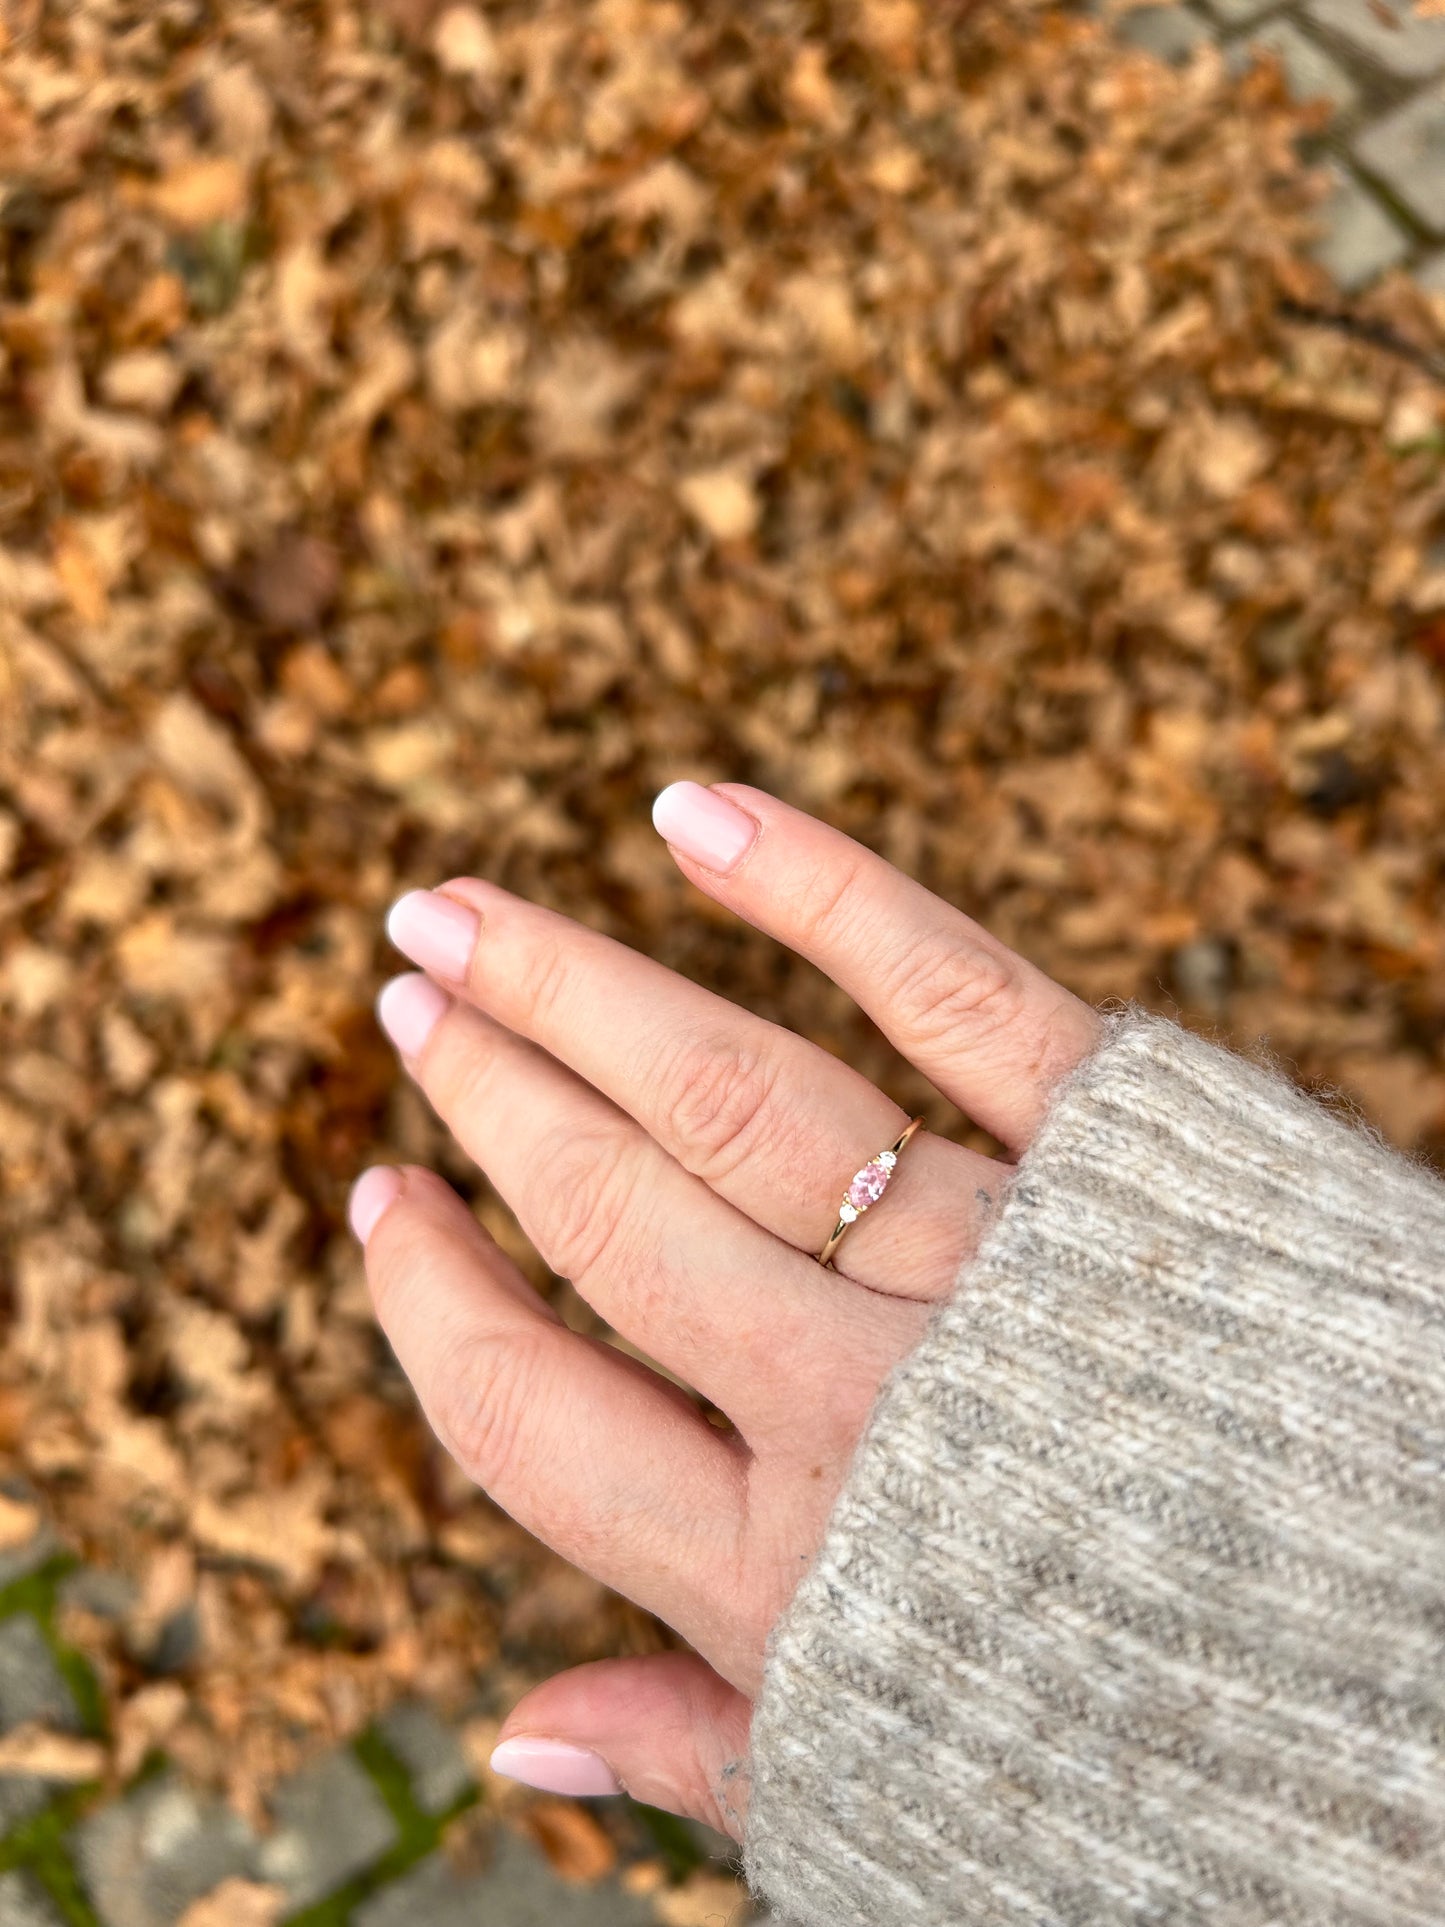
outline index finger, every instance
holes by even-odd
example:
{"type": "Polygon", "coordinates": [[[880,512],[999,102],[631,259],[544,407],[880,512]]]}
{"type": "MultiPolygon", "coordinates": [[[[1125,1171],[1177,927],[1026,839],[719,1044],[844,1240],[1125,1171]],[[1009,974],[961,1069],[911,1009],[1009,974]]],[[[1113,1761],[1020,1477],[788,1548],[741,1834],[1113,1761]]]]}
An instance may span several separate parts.
{"type": "Polygon", "coordinates": [[[702,890],[819,967],[860,1006],[903,1055],[961,1109],[1016,1154],[1028,1144],[1055,1084],[1093,1049],[1103,1030],[1099,1014],[958,910],[843,833],[747,784],[670,785],[656,799],[652,818],[687,876],[702,890]]]}

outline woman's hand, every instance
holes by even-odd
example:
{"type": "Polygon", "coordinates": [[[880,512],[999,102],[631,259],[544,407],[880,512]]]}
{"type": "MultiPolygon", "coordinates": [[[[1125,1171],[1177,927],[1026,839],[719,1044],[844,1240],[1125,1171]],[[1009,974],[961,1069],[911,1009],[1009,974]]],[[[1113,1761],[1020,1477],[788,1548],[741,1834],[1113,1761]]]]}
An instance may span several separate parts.
{"type": "MultiPolygon", "coordinates": [[[[830,1270],[816,1263],[851,1175],[897,1136],[907,1118],[891,1099],[827,1052],[730,1004],[616,942],[477,879],[403,897],[389,920],[393,941],[426,972],[387,985],[380,1020],[433,1105],[510,1206],[541,1254],[617,1331],[725,1411],[736,1430],[719,1431],[675,1385],[613,1348],[570,1332],[509,1262],[450,1188],[427,1170],[378,1168],[360,1179],[351,1206],[378,1315],[439,1437],[470,1476],[539,1539],[674,1626],[695,1651],[599,1662],[562,1674],[526,1696],[506,1721],[496,1768],[563,1793],[628,1792],[740,1835],[746,1797],[740,1765],[769,1632],[808,1567],[883,1378],[920,1337],[932,1303],[946,1297],[1009,1179],[1010,1166],[922,1132],[905,1148],[885,1197],[847,1231],[830,1270]]],[[[653,817],[692,882],[823,969],[933,1084],[1016,1156],[1027,1146],[1053,1086],[1098,1039],[1097,1015],[964,916],[846,837],[751,787],[676,784],[659,797],[653,817]]]]}

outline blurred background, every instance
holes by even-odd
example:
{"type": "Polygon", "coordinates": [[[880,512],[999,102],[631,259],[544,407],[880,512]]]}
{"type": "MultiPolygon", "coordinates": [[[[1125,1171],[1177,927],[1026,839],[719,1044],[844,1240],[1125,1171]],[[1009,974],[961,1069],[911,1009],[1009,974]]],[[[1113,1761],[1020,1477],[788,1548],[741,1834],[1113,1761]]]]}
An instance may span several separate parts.
{"type": "Polygon", "coordinates": [[[0,1920],[21,1927],[237,1927],[741,1920],[741,1896],[707,1843],[647,1813],[588,1809],[484,1782],[490,1734],[520,1689],[570,1661],[664,1643],[654,1623],[543,1553],[441,1459],[376,1331],[343,1210],[350,1180],[377,1157],[437,1164],[577,1325],[592,1314],[529,1255],[499,1201],[446,1144],[373,1024],[386,906],[405,888],[480,873],[597,926],[840,1052],[941,1128],[981,1143],[817,975],[689,890],[648,824],[651,796],[676,777],[754,781],[876,846],[1090,1000],[1139,998],[1334,1091],[1403,1148],[1445,1164],[1445,306],[1403,277],[1348,305],[1306,254],[1322,190],[1297,157],[1308,122],[1269,68],[1233,78],[1212,54],[1172,71],[1081,15],[1001,0],[573,0],[446,6],[431,0],[12,0],[0,49],[0,1460],[0,1920]]]}

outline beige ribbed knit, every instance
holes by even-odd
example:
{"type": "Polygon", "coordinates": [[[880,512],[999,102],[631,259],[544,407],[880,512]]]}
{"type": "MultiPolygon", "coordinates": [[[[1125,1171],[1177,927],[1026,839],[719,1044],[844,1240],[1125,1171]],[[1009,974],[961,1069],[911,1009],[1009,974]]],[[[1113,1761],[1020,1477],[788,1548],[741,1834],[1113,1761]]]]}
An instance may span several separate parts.
{"type": "Polygon", "coordinates": [[[922,1344],[886,1384],[815,1564],[775,1632],[753,1729],[746,1865],[756,1892],[805,1927],[1358,1927],[1440,1927],[1445,1921],[1445,1185],[1272,1075],[1157,1018],[1129,1011],[1057,1097],[984,1242],[922,1344]]]}

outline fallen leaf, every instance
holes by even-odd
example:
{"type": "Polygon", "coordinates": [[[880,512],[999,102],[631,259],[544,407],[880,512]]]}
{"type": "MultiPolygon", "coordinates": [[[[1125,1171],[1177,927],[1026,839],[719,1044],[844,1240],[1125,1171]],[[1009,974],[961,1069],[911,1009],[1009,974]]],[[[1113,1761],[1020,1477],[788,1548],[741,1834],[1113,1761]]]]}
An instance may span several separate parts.
{"type": "Polygon", "coordinates": [[[497,71],[499,63],[495,39],[484,17],[475,7],[456,5],[447,8],[438,19],[432,31],[431,43],[439,63],[447,73],[478,79],[491,76],[497,71]]]}
{"type": "Polygon", "coordinates": [[[606,1877],[616,1865],[617,1851],[615,1842],[588,1808],[571,1801],[546,1799],[529,1802],[517,1822],[540,1848],[555,1872],[565,1880],[581,1884],[593,1883],[606,1877]]]}
{"type": "Polygon", "coordinates": [[[192,1902],[180,1917],[176,1927],[276,1927],[289,1904],[285,1890],[232,1876],[209,1894],[192,1902]]]}
{"type": "Polygon", "coordinates": [[[7,1551],[30,1542],[40,1529],[41,1515],[35,1504],[12,1498],[0,1491],[0,1551],[7,1551]]]}
{"type": "Polygon", "coordinates": [[[760,504],[751,482],[746,474],[730,469],[715,469],[685,477],[678,485],[678,494],[683,504],[708,534],[720,542],[744,539],[755,532],[760,516],[760,504]]]}
{"type": "Polygon", "coordinates": [[[211,156],[191,160],[176,167],[148,187],[143,199],[165,222],[184,230],[199,229],[218,222],[241,219],[248,207],[249,188],[246,170],[237,160],[227,156],[211,156]]]}
{"type": "Polygon", "coordinates": [[[27,1722],[0,1736],[0,1775],[27,1775],[63,1783],[80,1783],[100,1778],[105,1770],[106,1751],[99,1742],[56,1732],[33,1722],[27,1722]]]}
{"type": "Polygon", "coordinates": [[[747,1892],[740,1882],[728,1876],[710,1873],[694,1873],[681,1887],[663,1889],[652,1896],[652,1906],[663,1927],[741,1927],[750,1914],[747,1892]]]}

